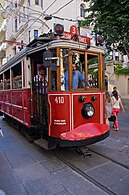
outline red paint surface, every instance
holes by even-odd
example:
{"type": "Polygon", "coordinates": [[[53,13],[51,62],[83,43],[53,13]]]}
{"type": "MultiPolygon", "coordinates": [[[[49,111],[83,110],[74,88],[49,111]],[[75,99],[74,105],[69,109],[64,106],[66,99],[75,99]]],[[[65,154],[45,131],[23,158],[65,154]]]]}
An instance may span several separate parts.
{"type": "Polygon", "coordinates": [[[29,127],[30,127],[30,89],[21,89],[17,90],[11,90],[2,92],[1,90],[0,95],[0,111],[1,111],[6,114],[13,118],[14,118],[23,124],[29,127]]]}
{"type": "Polygon", "coordinates": [[[69,95],[63,95],[65,94],[58,95],[60,94],[52,95],[52,93],[49,97],[49,129],[49,135],[55,137],[59,137],[59,135],[63,132],[69,131],[70,129],[70,99],[69,95]]]}
{"type": "MultiPolygon", "coordinates": [[[[83,125],[90,123],[100,123],[100,109],[103,105],[100,106],[100,95],[98,92],[97,94],[93,93],[71,93],[64,92],[55,94],[49,93],[48,99],[49,101],[49,136],[56,137],[60,137],[61,134],[65,132],[71,132],[75,129],[78,128],[83,125]],[[81,113],[81,110],[84,104],[86,103],[88,102],[92,103],[95,109],[95,113],[93,117],[88,119],[84,119],[81,113]],[[84,102],[80,103],[79,100],[79,96],[82,95],[86,97],[86,99],[84,102]],[[92,101],[92,96],[96,95],[97,99],[96,101],[92,101]],[[61,100],[61,97],[63,101],[58,101],[61,100]]],[[[104,113],[102,110],[103,114],[103,117],[102,120],[104,124],[104,113]]],[[[86,125],[85,128],[87,128],[86,125]]]]}
{"type": "Polygon", "coordinates": [[[87,124],[85,124],[80,126],[69,132],[63,133],[60,135],[60,137],[63,141],[64,140],[76,141],[83,140],[96,137],[97,136],[99,136],[109,131],[109,126],[106,124],[90,123],[87,124]]]}

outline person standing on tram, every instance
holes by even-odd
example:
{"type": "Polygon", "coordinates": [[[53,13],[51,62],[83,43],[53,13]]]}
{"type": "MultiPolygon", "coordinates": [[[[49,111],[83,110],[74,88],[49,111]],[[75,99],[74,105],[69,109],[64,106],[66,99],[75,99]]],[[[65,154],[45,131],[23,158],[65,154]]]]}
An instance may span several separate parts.
{"type": "Polygon", "coordinates": [[[34,77],[34,84],[36,95],[36,110],[40,123],[43,123],[45,118],[45,115],[47,115],[46,110],[47,110],[46,107],[46,102],[47,96],[46,98],[47,90],[47,82],[45,78],[45,70],[43,66],[44,65],[41,65],[38,70],[38,74],[34,77]]]}
{"type": "Polygon", "coordinates": [[[47,87],[47,82],[45,78],[45,71],[43,66],[41,65],[38,70],[38,74],[34,77],[34,81],[36,86],[36,92],[43,94],[45,94],[47,87]]]}
{"type": "MultiPolygon", "coordinates": [[[[85,83],[85,77],[83,73],[82,73],[78,70],[76,70],[76,65],[74,64],[72,64],[72,88],[75,89],[79,87],[79,81],[81,81],[85,83]]],[[[68,90],[68,71],[66,71],[64,75],[65,83],[65,90],[68,90]]]]}

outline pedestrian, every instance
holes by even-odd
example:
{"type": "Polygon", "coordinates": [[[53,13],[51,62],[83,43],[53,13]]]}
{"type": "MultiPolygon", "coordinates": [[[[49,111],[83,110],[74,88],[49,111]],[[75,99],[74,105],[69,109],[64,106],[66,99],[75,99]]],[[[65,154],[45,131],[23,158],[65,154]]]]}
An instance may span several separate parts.
{"type": "Polygon", "coordinates": [[[117,87],[114,86],[113,89],[112,93],[111,91],[111,96],[113,96],[113,91],[117,91],[119,97],[121,98],[119,91],[118,92],[117,87]]]}
{"type": "Polygon", "coordinates": [[[117,132],[119,130],[118,121],[118,113],[120,112],[120,108],[122,108],[123,112],[125,112],[124,107],[122,103],[122,101],[119,95],[118,94],[118,93],[115,89],[112,93],[113,96],[110,98],[112,99],[113,113],[116,117],[116,119],[113,125],[113,129],[114,127],[117,132]]]}
{"type": "Polygon", "coordinates": [[[107,90],[105,94],[106,94],[106,98],[105,102],[106,100],[105,105],[106,119],[106,124],[110,125],[109,124],[109,119],[107,118],[111,117],[113,110],[113,108],[110,94],[107,90]]]}

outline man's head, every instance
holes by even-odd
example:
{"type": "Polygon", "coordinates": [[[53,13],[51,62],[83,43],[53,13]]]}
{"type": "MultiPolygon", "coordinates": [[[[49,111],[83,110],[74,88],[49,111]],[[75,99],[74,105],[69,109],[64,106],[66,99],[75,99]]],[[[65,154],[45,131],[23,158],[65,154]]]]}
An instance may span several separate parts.
{"type": "Polygon", "coordinates": [[[76,65],[74,64],[72,64],[72,68],[73,72],[76,71],[76,65]]]}
{"type": "Polygon", "coordinates": [[[38,73],[41,79],[44,78],[44,67],[42,66],[40,66],[38,70],[38,73]]]}
{"type": "Polygon", "coordinates": [[[117,91],[117,87],[113,87],[113,92],[114,90],[117,91]]]}

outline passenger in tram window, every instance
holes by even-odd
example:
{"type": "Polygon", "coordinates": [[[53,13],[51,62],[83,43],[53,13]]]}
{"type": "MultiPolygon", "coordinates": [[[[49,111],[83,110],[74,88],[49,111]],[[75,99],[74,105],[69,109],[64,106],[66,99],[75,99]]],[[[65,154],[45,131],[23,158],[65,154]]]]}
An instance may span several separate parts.
{"type": "MultiPolygon", "coordinates": [[[[83,73],[82,73],[78,70],[76,70],[76,65],[74,64],[72,64],[72,88],[74,89],[79,88],[79,81],[84,82],[84,86],[83,87],[85,86],[85,77],[83,73]]],[[[64,75],[65,83],[65,90],[68,90],[68,71],[66,71],[64,75]]]]}
{"type": "MultiPolygon", "coordinates": [[[[76,64],[72,64],[72,87],[73,89],[80,88],[84,88],[86,83],[85,78],[85,76],[84,71],[80,72],[80,71],[76,69],[76,64]]],[[[65,86],[65,90],[68,90],[68,72],[67,70],[64,74],[65,86]]],[[[88,87],[92,87],[88,81],[87,85],[88,87]]]]}
{"type": "Polygon", "coordinates": [[[36,86],[36,90],[39,94],[40,93],[44,94],[46,91],[47,86],[47,82],[45,76],[45,71],[43,66],[40,66],[38,70],[38,76],[37,74],[34,78],[34,81],[36,86]]]}

